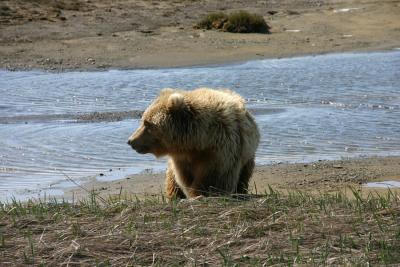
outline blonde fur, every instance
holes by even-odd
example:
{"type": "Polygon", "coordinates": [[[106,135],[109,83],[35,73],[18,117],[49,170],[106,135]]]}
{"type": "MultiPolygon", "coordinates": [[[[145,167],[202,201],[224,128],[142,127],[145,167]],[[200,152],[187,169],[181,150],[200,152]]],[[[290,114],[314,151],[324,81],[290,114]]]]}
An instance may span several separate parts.
{"type": "Polygon", "coordinates": [[[147,139],[143,144],[140,136],[131,137],[135,142],[147,147],[149,143],[157,143],[157,155],[168,155],[169,160],[166,183],[168,197],[178,196],[195,197],[201,195],[241,193],[247,192],[248,183],[254,167],[254,159],[260,136],[258,128],[252,116],[245,107],[245,101],[241,96],[229,90],[217,90],[206,88],[201,88],[191,91],[186,91],[171,89],[164,89],[159,96],[149,107],[143,115],[143,121],[148,121],[155,125],[157,129],[150,135],[154,140],[147,139]]]}

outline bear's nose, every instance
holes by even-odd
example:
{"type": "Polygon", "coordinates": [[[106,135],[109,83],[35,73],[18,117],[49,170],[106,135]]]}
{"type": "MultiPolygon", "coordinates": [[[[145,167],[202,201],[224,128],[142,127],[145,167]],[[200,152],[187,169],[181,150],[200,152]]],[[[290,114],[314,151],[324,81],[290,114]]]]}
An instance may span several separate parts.
{"type": "Polygon", "coordinates": [[[134,142],[133,139],[128,139],[127,144],[133,147],[134,146],[134,142]]]}
{"type": "Polygon", "coordinates": [[[137,151],[140,147],[140,144],[136,141],[138,140],[133,139],[129,139],[127,143],[131,146],[131,148],[137,151]]]}

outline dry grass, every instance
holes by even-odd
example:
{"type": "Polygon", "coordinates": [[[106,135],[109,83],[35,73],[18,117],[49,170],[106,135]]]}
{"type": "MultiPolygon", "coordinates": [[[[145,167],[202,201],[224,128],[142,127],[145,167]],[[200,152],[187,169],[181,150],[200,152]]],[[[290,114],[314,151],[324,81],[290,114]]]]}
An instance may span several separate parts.
{"type": "Polygon", "coordinates": [[[119,196],[105,200],[92,195],[87,201],[73,204],[64,202],[51,201],[1,204],[0,213],[0,266],[30,265],[41,266],[79,266],[83,265],[98,266],[139,266],[143,265],[174,266],[193,266],[198,265],[219,266],[255,266],[280,264],[335,265],[400,264],[400,197],[391,192],[384,196],[371,195],[363,198],[353,189],[354,199],[350,199],[341,193],[313,196],[298,192],[283,195],[270,188],[270,192],[246,200],[222,197],[180,202],[176,201],[168,202],[162,197],[139,199],[119,196]]]}
{"type": "Polygon", "coordinates": [[[200,20],[200,21],[196,26],[197,28],[210,30],[211,29],[221,29],[226,21],[228,20],[228,16],[225,13],[221,12],[217,12],[213,13],[210,13],[200,20]]]}
{"type": "Polygon", "coordinates": [[[269,33],[270,28],[267,24],[262,16],[257,14],[252,14],[246,11],[242,10],[227,15],[223,12],[211,13],[205,16],[194,28],[206,29],[208,30],[212,29],[216,29],[234,33],[269,33]]]}

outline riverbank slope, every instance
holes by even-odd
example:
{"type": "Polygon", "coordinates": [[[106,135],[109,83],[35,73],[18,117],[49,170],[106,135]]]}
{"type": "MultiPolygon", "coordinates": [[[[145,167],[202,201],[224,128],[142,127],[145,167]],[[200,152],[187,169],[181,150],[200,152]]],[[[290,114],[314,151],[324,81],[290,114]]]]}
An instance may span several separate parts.
{"type": "MultiPolygon", "coordinates": [[[[367,182],[390,181],[398,181],[400,184],[400,157],[372,157],[368,158],[359,158],[343,160],[327,161],[320,161],[309,163],[279,163],[256,167],[250,183],[250,192],[256,194],[268,191],[270,187],[283,191],[298,190],[311,193],[322,192],[335,192],[353,187],[366,195],[370,192],[386,192],[386,188],[369,188],[364,186],[367,182]]],[[[81,188],[77,187],[66,191],[65,198],[70,199],[84,199],[94,192],[98,196],[106,198],[111,195],[135,195],[139,197],[150,196],[156,196],[164,193],[164,188],[165,173],[141,173],[143,174],[130,175],[121,179],[110,181],[98,181],[95,179],[85,184],[81,188]]],[[[395,187],[393,190],[398,191],[395,187]]]]}

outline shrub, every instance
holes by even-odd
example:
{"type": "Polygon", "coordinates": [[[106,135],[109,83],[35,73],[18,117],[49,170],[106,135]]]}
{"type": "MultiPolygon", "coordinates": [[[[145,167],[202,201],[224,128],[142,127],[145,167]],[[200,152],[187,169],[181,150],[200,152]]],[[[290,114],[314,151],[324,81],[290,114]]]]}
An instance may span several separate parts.
{"type": "Polygon", "coordinates": [[[262,16],[257,14],[252,14],[246,11],[241,10],[228,15],[221,12],[214,13],[210,13],[199,22],[195,27],[209,30],[212,29],[221,29],[224,31],[236,33],[269,33],[270,28],[267,24],[262,16]]]}
{"type": "Polygon", "coordinates": [[[198,28],[205,29],[209,29],[207,30],[214,28],[219,29],[223,27],[224,23],[228,20],[228,16],[222,12],[218,12],[214,13],[211,13],[209,14],[200,21],[196,26],[198,28]],[[220,26],[217,24],[221,24],[220,26]]]}
{"type": "Polygon", "coordinates": [[[262,16],[257,14],[251,14],[245,11],[238,11],[229,15],[228,20],[224,25],[223,28],[225,31],[239,33],[269,33],[270,28],[267,24],[262,16]]]}

